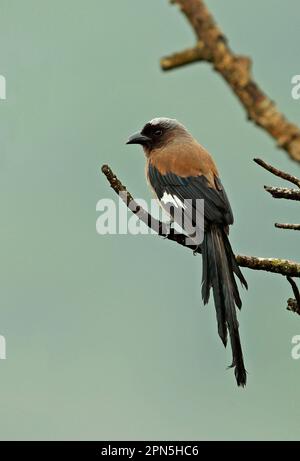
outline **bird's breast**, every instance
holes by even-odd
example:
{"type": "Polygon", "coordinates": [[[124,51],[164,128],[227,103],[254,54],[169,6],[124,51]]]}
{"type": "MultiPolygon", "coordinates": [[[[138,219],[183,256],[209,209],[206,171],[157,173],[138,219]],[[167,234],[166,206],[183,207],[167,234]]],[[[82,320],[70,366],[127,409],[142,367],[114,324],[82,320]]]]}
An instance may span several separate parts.
{"type": "Polygon", "coordinates": [[[193,140],[194,141],[183,143],[173,143],[163,148],[157,149],[152,151],[147,160],[146,169],[146,175],[149,183],[148,169],[149,171],[149,164],[156,168],[160,174],[165,175],[168,173],[172,173],[182,178],[193,177],[202,175],[206,177],[211,187],[215,188],[215,177],[218,177],[218,172],[215,164],[211,156],[206,149],[193,140]]]}

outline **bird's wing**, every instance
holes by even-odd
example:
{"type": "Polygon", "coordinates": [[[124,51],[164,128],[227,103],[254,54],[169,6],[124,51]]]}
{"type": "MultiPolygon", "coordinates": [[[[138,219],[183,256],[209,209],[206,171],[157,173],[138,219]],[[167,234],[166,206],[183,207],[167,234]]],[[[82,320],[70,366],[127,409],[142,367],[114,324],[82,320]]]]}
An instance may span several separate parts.
{"type": "Polygon", "coordinates": [[[197,214],[196,199],[204,199],[204,219],[206,223],[213,223],[225,226],[229,225],[233,223],[233,217],[231,208],[226,194],[219,178],[215,176],[215,188],[212,187],[207,178],[203,175],[185,177],[169,172],[162,174],[156,166],[149,162],[148,167],[148,177],[150,184],[154,190],[163,207],[168,204],[168,206],[173,203],[174,207],[179,207],[184,208],[183,205],[187,200],[187,206],[184,210],[193,223],[197,214]]]}

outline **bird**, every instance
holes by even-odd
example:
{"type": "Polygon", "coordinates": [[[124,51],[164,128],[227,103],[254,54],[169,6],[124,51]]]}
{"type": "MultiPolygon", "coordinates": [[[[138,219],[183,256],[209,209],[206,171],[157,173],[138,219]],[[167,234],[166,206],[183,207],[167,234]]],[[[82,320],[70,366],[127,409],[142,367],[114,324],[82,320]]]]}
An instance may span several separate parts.
{"type": "Polygon", "coordinates": [[[181,225],[188,235],[191,231],[189,225],[185,227],[185,222],[192,223],[197,227],[197,213],[196,204],[197,200],[204,200],[204,210],[202,208],[203,238],[200,244],[195,245],[195,251],[200,250],[202,255],[202,271],[201,292],[204,305],[208,303],[211,289],[212,289],[216,314],[218,333],[225,348],[229,336],[232,353],[232,363],[229,368],[233,368],[237,385],[242,387],[246,386],[247,376],[239,332],[239,326],[236,308],[241,309],[242,304],[235,276],[240,280],[241,285],[247,289],[248,285],[238,265],[229,240],[229,226],[233,224],[233,215],[230,203],[221,181],[217,167],[211,155],[192,135],[183,125],[175,119],[164,117],[156,117],[145,124],[142,130],[130,136],[125,144],[138,144],[142,146],[146,157],[146,177],[149,184],[160,204],[171,216],[172,221],[181,225]],[[178,214],[173,211],[180,207],[186,219],[179,222],[178,214]],[[184,206],[187,200],[192,206],[184,206]]]}

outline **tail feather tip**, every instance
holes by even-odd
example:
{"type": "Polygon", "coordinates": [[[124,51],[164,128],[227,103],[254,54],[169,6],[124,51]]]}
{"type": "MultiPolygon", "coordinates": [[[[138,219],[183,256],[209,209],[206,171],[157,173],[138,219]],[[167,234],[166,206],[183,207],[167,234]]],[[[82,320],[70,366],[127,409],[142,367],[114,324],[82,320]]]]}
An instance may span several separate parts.
{"type": "Polygon", "coordinates": [[[236,368],[235,369],[235,376],[237,384],[239,387],[243,387],[243,389],[246,385],[247,379],[247,373],[245,369],[240,370],[236,368]]]}

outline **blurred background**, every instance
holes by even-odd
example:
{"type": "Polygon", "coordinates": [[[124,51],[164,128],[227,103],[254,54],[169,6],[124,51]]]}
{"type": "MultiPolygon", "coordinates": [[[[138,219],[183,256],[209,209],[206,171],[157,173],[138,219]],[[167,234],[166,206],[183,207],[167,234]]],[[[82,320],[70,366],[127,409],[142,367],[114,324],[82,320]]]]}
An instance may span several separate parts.
{"type": "MultiPolygon", "coordinates": [[[[298,176],[300,166],[291,162],[267,134],[248,122],[242,108],[222,79],[208,64],[196,64],[168,73],[161,72],[158,61],[162,56],[194,45],[194,34],[182,14],[166,0],[124,0],[116,3],[93,0],[1,0],[0,33],[0,73],[7,78],[7,101],[0,101],[0,208],[1,212],[0,331],[7,341],[7,360],[0,360],[0,439],[5,440],[108,439],[112,440],[271,439],[299,439],[300,410],[299,401],[300,362],[291,358],[291,338],[300,333],[300,319],[284,309],[292,291],[283,276],[243,269],[250,288],[242,293],[243,307],[239,320],[249,383],[245,390],[237,389],[232,371],[226,371],[232,356],[218,338],[213,304],[203,307],[200,296],[201,258],[178,246],[152,235],[97,235],[96,230],[96,203],[102,198],[118,199],[99,170],[107,162],[136,197],[151,199],[144,177],[144,156],[139,147],[124,146],[127,137],[156,115],[178,118],[213,153],[235,213],[235,223],[231,231],[231,243],[236,253],[300,260],[299,233],[274,229],[274,222],[299,222],[299,204],[273,200],[263,189],[263,185],[286,185],[253,163],[255,155],[298,176]]],[[[291,98],[291,77],[299,73],[299,1],[255,0],[249,2],[207,0],[207,4],[225,33],[234,52],[252,56],[255,79],[290,119],[300,124],[300,102],[291,98]]]]}

